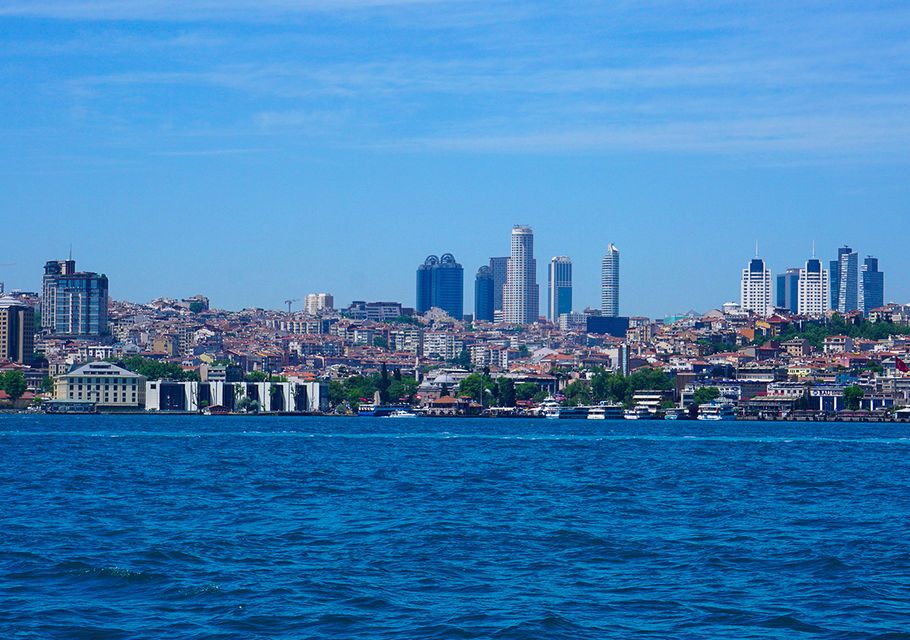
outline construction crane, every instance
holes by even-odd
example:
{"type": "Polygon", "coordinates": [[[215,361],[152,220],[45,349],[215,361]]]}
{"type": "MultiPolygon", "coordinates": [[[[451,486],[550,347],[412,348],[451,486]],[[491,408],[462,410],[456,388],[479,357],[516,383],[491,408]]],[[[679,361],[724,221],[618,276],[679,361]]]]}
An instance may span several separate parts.
{"type": "Polygon", "coordinates": [[[292,304],[299,301],[299,299],[288,299],[283,302],[287,305],[288,309],[288,315],[292,314],[291,313],[291,308],[292,304]]]}

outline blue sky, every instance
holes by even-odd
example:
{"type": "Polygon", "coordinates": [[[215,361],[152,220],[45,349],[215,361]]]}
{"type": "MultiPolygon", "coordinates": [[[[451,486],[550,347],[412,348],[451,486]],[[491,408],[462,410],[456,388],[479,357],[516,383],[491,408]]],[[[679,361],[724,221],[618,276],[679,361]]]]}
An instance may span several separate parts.
{"type": "Polygon", "coordinates": [[[826,260],[842,242],[881,259],[888,300],[909,301],[907,227],[910,208],[910,6],[905,2],[705,2],[673,1],[463,2],[404,0],[0,0],[0,217],[16,239],[3,244],[0,277],[10,287],[37,290],[44,260],[63,257],[72,243],[79,267],[108,273],[113,297],[135,300],[206,293],[217,306],[282,308],[282,300],[328,290],[344,305],[354,298],[414,300],[414,270],[427,254],[452,252],[465,267],[469,309],[475,269],[491,255],[506,255],[512,224],[533,225],[541,282],[551,255],[570,255],[574,259],[576,307],[599,304],[599,259],[610,241],[622,250],[622,312],[658,316],[693,308],[703,310],[738,297],[738,278],[757,241],[774,271],[798,265],[808,257],[813,239],[826,260]]]}

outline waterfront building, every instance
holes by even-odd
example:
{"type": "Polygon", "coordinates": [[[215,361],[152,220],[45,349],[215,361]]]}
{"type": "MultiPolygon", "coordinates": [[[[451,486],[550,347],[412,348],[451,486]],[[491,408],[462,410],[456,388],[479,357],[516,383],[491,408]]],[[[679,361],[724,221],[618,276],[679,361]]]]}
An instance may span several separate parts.
{"type": "Polygon", "coordinates": [[[798,307],[797,311],[800,315],[819,316],[823,315],[829,310],[829,275],[827,270],[823,269],[821,261],[815,258],[806,261],[805,267],[800,270],[798,282],[798,307]]]}
{"type": "Polygon", "coordinates": [[[327,293],[310,293],[305,296],[304,305],[304,312],[309,315],[318,315],[320,312],[332,310],[334,307],[334,299],[332,295],[327,293]]]}
{"type": "Polygon", "coordinates": [[[872,310],[884,306],[884,273],[879,271],[877,258],[869,256],[864,261],[861,269],[860,290],[860,307],[867,318],[872,310]]]}
{"type": "Polygon", "coordinates": [[[610,243],[602,260],[602,291],[601,310],[604,316],[611,317],[615,317],[619,315],[619,262],[620,256],[618,248],[614,245],[610,243]]]}
{"type": "Polygon", "coordinates": [[[315,413],[328,411],[328,385],[324,382],[233,382],[227,381],[191,382],[178,382],[162,380],[146,381],[145,388],[145,407],[147,411],[197,412],[209,408],[216,408],[226,412],[240,410],[240,406],[255,403],[260,413],[315,413]]]}
{"type": "Polygon", "coordinates": [[[798,283],[800,270],[797,268],[788,268],[784,274],[778,274],[777,279],[775,305],[777,308],[787,309],[792,313],[797,313],[798,309],[798,283]]]}
{"type": "Polygon", "coordinates": [[[860,285],[859,274],[858,254],[846,245],[838,249],[838,258],[830,263],[830,308],[843,314],[859,309],[859,289],[860,285]]]}
{"type": "Polygon", "coordinates": [[[533,231],[530,226],[516,225],[511,232],[511,255],[508,262],[506,282],[503,295],[503,314],[505,322],[513,324],[530,324],[536,322],[539,316],[539,290],[536,279],[536,262],[533,251],[533,231]]]}
{"type": "Polygon", "coordinates": [[[9,361],[24,364],[31,363],[34,350],[34,337],[35,331],[33,307],[23,303],[17,299],[9,297],[0,298],[0,361],[9,361]]]}
{"type": "Polygon", "coordinates": [[[460,320],[463,315],[463,268],[455,259],[452,254],[447,253],[439,257],[432,255],[427,257],[423,264],[417,268],[416,309],[418,313],[424,313],[434,307],[444,310],[452,317],[460,320]]]}
{"type": "Polygon", "coordinates": [[[494,303],[493,301],[494,317],[497,311],[501,313],[503,309],[503,293],[507,278],[509,257],[491,257],[489,260],[489,266],[493,279],[493,289],[494,303]]]}
{"type": "Polygon", "coordinates": [[[570,258],[563,256],[558,256],[551,259],[548,270],[548,319],[554,323],[558,323],[561,315],[570,313],[572,309],[572,263],[570,258]]]}
{"type": "Polygon", "coordinates": [[[742,270],[741,283],[741,301],[740,308],[745,311],[751,311],[766,317],[772,309],[772,280],[771,271],[762,258],[756,257],[751,260],[746,268],[742,270]]]}
{"type": "Polygon", "coordinates": [[[108,362],[91,362],[75,368],[68,373],[58,376],[55,383],[55,399],[59,401],[76,402],[90,402],[100,409],[137,409],[144,406],[145,398],[145,377],[108,362]]]}
{"type": "Polygon", "coordinates": [[[41,322],[43,331],[54,334],[69,336],[99,336],[108,334],[108,280],[106,276],[91,272],[77,272],[74,259],[62,261],[50,261],[45,264],[41,310],[41,322]]]}
{"type": "Polygon", "coordinates": [[[475,278],[475,290],[474,319],[478,321],[483,321],[492,322],[494,318],[495,305],[494,283],[493,273],[490,267],[486,266],[481,266],[478,271],[475,278]]]}

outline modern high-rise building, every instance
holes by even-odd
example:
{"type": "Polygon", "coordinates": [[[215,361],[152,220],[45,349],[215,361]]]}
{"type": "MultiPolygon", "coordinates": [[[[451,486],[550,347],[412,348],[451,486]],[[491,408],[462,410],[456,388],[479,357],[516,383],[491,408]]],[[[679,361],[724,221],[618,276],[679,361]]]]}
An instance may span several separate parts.
{"type": "Polygon", "coordinates": [[[869,256],[864,260],[861,270],[860,289],[860,307],[863,311],[864,315],[868,316],[869,312],[873,309],[880,307],[884,305],[884,273],[879,271],[877,258],[869,256]]]}
{"type": "Polygon", "coordinates": [[[416,309],[418,313],[424,313],[434,307],[444,310],[454,318],[460,320],[463,315],[464,278],[462,265],[457,262],[452,254],[447,253],[439,257],[434,255],[428,256],[423,264],[417,268],[417,294],[416,309]]]}
{"type": "Polygon", "coordinates": [[[859,267],[858,254],[846,245],[838,249],[838,259],[830,262],[830,308],[841,313],[847,313],[859,309],[859,267]]]}
{"type": "Polygon", "coordinates": [[[787,309],[792,313],[797,313],[798,309],[798,285],[800,269],[796,268],[788,268],[785,273],[777,275],[777,280],[775,306],[782,309],[787,309]]]}
{"type": "Polygon", "coordinates": [[[563,256],[558,256],[551,259],[548,270],[548,319],[554,323],[558,323],[560,315],[571,313],[572,309],[572,263],[570,258],[563,256]]]}
{"type": "Polygon", "coordinates": [[[829,308],[829,278],[828,271],[822,268],[822,264],[820,260],[813,258],[806,262],[805,267],[800,270],[798,281],[798,307],[797,311],[800,315],[815,316],[825,315],[829,308]]]}
{"type": "Polygon", "coordinates": [[[31,363],[34,350],[34,336],[35,332],[34,317],[34,309],[18,300],[10,297],[2,297],[0,301],[0,361],[10,361],[22,364],[31,363]]]}
{"type": "Polygon", "coordinates": [[[772,309],[772,278],[771,271],[762,258],[756,257],[751,260],[746,268],[742,270],[741,283],[741,309],[759,314],[766,317],[772,309]]]}
{"type": "Polygon", "coordinates": [[[72,336],[93,336],[106,335],[108,331],[108,280],[106,276],[91,272],[76,272],[74,259],[62,261],[50,261],[46,263],[43,281],[43,295],[41,305],[41,324],[44,331],[54,334],[72,336]]]}
{"type": "Polygon", "coordinates": [[[494,319],[494,281],[492,270],[487,266],[481,266],[478,271],[475,278],[475,290],[474,319],[478,321],[485,321],[492,322],[494,319]]]}
{"type": "Polygon", "coordinates": [[[310,293],[305,296],[304,305],[304,310],[307,315],[316,315],[323,311],[332,310],[334,306],[334,300],[332,295],[327,293],[310,293]]]}
{"type": "Polygon", "coordinates": [[[539,316],[539,290],[536,278],[536,263],[533,252],[533,230],[528,226],[518,225],[512,228],[511,239],[511,255],[508,262],[506,282],[503,293],[503,318],[505,322],[515,324],[530,324],[537,321],[539,316]]]}
{"type": "Polygon", "coordinates": [[[618,249],[614,244],[610,243],[602,260],[602,290],[601,311],[604,316],[615,317],[619,315],[619,264],[620,254],[618,249]]]}
{"type": "Polygon", "coordinates": [[[489,264],[493,279],[494,305],[494,311],[503,311],[503,293],[507,277],[509,257],[490,257],[489,264]]]}

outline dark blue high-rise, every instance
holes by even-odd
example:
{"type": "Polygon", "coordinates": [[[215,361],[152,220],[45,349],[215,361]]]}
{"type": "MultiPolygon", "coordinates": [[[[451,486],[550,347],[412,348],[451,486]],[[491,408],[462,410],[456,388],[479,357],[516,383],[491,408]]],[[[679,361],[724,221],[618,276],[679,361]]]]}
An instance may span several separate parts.
{"type": "Polygon", "coordinates": [[[487,266],[482,266],[478,271],[475,278],[475,295],[474,314],[475,320],[492,322],[494,319],[494,304],[495,300],[494,291],[494,278],[492,270],[487,266]]]}
{"type": "Polygon", "coordinates": [[[463,268],[455,259],[452,254],[447,253],[439,257],[432,255],[427,257],[423,264],[418,267],[416,282],[416,309],[418,313],[423,313],[434,307],[444,310],[452,317],[460,320],[463,315],[463,268]]]}
{"type": "Polygon", "coordinates": [[[861,299],[863,313],[868,316],[870,311],[884,305],[884,273],[879,271],[877,258],[870,256],[864,259],[861,274],[861,299]]]}
{"type": "Polygon", "coordinates": [[[797,313],[798,309],[798,296],[799,268],[788,268],[785,273],[777,275],[776,293],[775,306],[782,309],[787,309],[792,313],[797,313]]]}

